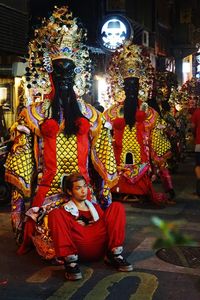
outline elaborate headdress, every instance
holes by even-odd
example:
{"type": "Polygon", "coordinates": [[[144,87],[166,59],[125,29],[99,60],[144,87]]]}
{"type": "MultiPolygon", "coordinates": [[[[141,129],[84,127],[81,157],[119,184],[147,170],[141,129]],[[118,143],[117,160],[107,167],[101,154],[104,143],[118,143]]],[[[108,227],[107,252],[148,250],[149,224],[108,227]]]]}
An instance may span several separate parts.
{"type": "Polygon", "coordinates": [[[124,100],[125,95],[123,93],[123,83],[125,78],[130,77],[135,77],[139,78],[139,82],[140,86],[139,91],[139,98],[144,101],[147,100],[153,87],[154,71],[153,67],[152,67],[149,55],[147,51],[144,47],[132,44],[129,42],[120,48],[116,50],[116,52],[112,55],[108,70],[108,76],[107,80],[110,86],[110,95],[111,101],[115,101],[119,102],[124,100]]]}
{"type": "Polygon", "coordinates": [[[32,88],[35,94],[38,93],[49,94],[51,91],[51,83],[49,74],[53,71],[52,60],[60,58],[72,59],[76,67],[74,68],[75,76],[75,82],[74,89],[77,96],[81,96],[89,91],[90,85],[91,62],[89,58],[89,51],[84,43],[87,35],[86,31],[76,18],[71,17],[73,13],[69,12],[67,5],[60,8],[55,7],[55,8],[52,14],[48,19],[44,18],[42,21],[42,26],[34,31],[34,39],[29,44],[29,54],[28,63],[29,65],[26,69],[27,73],[25,75],[28,82],[27,88],[32,88]]]}
{"type": "Polygon", "coordinates": [[[190,108],[196,108],[200,103],[200,79],[198,78],[192,77],[191,79],[186,81],[179,89],[177,94],[174,93],[173,97],[174,98],[170,97],[170,101],[171,103],[173,102],[180,105],[185,108],[189,109],[190,108]]]}

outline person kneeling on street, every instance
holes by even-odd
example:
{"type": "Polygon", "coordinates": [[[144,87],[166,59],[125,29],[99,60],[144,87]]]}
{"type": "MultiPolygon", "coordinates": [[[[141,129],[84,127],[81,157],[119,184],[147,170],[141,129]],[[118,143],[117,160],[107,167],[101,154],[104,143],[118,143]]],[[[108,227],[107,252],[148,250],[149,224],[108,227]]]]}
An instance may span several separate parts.
{"type": "Polygon", "coordinates": [[[70,199],[63,207],[52,210],[49,214],[48,219],[48,223],[52,238],[56,254],[56,256],[64,260],[65,270],[66,271],[65,275],[68,280],[77,280],[83,278],[77,261],[95,261],[104,257],[105,263],[114,267],[119,271],[129,272],[133,270],[133,266],[123,258],[121,254],[123,249],[123,244],[125,237],[125,231],[126,219],[124,207],[121,203],[116,202],[112,203],[104,212],[98,204],[93,204],[91,201],[87,200],[88,188],[84,178],[80,173],[75,173],[68,176],[63,176],[62,185],[63,192],[69,195],[70,199]]]}

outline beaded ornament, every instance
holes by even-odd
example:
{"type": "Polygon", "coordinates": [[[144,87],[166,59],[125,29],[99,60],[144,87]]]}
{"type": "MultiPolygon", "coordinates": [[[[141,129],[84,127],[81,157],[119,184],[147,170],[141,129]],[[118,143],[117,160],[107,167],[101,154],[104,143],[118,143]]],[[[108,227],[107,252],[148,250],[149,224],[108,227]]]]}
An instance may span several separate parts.
{"type": "Polygon", "coordinates": [[[63,6],[59,8],[56,6],[52,14],[49,18],[43,18],[41,27],[34,30],[34,39],[29,42],[29,55],[27,60],[28,66],[26,69],[26,74],[27,88],[33,90],[33,95],[41,94],[49,94],[52,90],[50,78],[50,73],[53,73],[52,60],[63,58],[71,59],[76,66],[74,70],[75,76],[74,83],[74,90],[78,98],[89,91],[91,86],[91,61],[89,58],[89,52],[87,47],[85,44],[87,33],[78,19],[73,17],[67,6],[63,6]]]}
{"type": "Polygon", "coordinates": [[[154,69],[151,63],[149,53],[144,47],[127,42],[126,44],[115,51],[111,58],[107,73],[107,81],[109,86],[109,90],[108,92],[111,103],[116,102],[123,102],[125,98],[125,94],[123,89],[124,85],[124,79],[128,77],[135,77],[139,78],[139,86],[140,84],[139,93],[139,98],[143,101],[147,101],[153,88],[154,74],[154,69]]]}

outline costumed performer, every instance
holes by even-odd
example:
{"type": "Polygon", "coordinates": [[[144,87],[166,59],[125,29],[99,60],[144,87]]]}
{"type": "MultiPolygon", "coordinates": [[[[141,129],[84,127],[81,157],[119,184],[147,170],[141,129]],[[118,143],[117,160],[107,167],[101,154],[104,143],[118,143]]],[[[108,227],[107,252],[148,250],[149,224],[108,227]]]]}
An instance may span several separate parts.
{"type": "MultiPolygon", "coordinates": [[[[33,242],[39,254],[48,260],[55,256],[48,229],[48,219],[46,215],[50,211],[64,202],[60,184],[63,174],[69,174],[80,171],[88,184],[94,184],[96,180],[90,181],[90,170],[95,170],[96,174],[101,180],[100,189],[98,195],[98,200],[104,209],[111,204],[111,196],[110,189],[117,181],[116,163],[112,146],[109,124],[105,120],[101,113],[85,102],[82,97],[88,90],[91,67],[88,50],[84,43],[87,33],[77,19],[73,18],[67,7],[55,8],[50,18],[43,20],[41,28],[35,29],[35,38],[29,43],[29,65],[26,76],[30,90],[38,96],[41,92],[44,101],[33,103],[22,110],[14,127],[16,134],[14,144],[6,162],[6,180],[14,185],[12,200],[12,222],[14,231],[19,242],[21,242],[25,213],[25,207],[24,202],[27,197],[32,199],[31,208],[26,212],[25,227],[22,243],[18,251],[19,254],[25,253],[31,246],[33,242]],[[35,184],[37,188],[35,193],[35,184]]],[[[90,192],[90,199],[95,201],[92,186],[90,192]]]]}
{"type": "Polygon", "coordinates": [[[148,100],[153,80],[153,69],[151,65],[150,60],[146,53],[146,50],[139,46],[129,43],[116,51],[112,56],[108,72],[109,76],[108,81],[111,87],[111,96],[117,103],[113,104],[104,114],[107,120],[112,124],[114,149],[119,176],[119,180],[112,190],[112,192],[116,193],[140,196],[146,196],[157,204],[163,203],[167,201],[167,196],[163,193],[156,193],[151,182],[150,173],[152,163],[160,167],[166,163],[166,159],[171,155],[170,149],[171,145],[159,128],[158,119],[159,121],[159,115],[154,109],[150,108],[144,100],[148,100]]]}

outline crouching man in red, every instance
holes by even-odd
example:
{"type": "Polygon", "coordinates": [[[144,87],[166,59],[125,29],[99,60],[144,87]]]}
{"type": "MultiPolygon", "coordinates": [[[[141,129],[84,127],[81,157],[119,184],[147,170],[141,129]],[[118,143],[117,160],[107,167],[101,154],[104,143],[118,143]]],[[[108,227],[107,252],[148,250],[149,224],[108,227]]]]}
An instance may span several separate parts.
{"type": "Polygon", "coordinates": [[[78,260],[83,261],[92,261],[100,259],[104,256],[104,262],[114,267],[119,271],[132,271],[133,269],[132,265],[124,259],[122,255],[121,255],[123,248],[122,246],[125,238],[125,225],[126,219],[124,207],[121,203],[112,203],[104,212],[98,204],[92,204],[87,198],[88,190],[86,182],[83,176],[77,172],[68,176],[64,176],[62,183],[63,192],[70,195],[71,200],[61,208],[55,209],[50,212],[48,218],[48,223],[55,249],[57,257],[61,257],[64,261],[66,271],[65,275],[68,280],[77,280],[83,278],[78,264],[78,260]]]}

